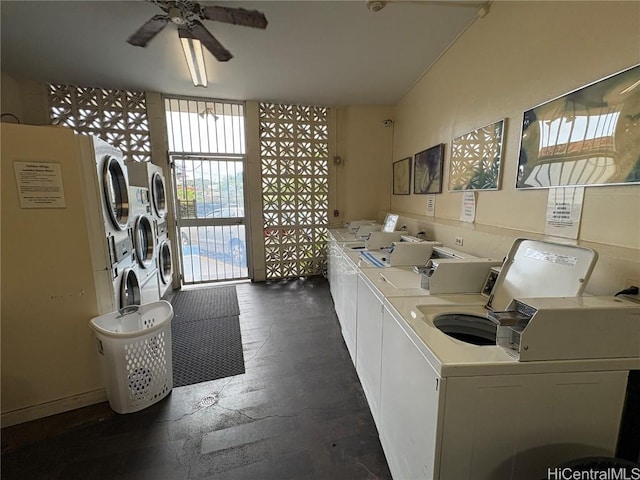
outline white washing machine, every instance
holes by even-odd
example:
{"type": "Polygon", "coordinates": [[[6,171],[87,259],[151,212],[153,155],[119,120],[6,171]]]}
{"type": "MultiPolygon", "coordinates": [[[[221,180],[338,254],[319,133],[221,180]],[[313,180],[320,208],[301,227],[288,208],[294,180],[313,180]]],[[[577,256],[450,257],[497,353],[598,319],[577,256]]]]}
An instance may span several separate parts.
{"type": "Polygon", "coordinates": [[[597,253],[589,248],[518,238],[511,247],[486,305],[430,305],[421,297],[390,297],[383,324],[380,382],[380,437],[393,477],[412,478],[428,464],[431,469],[429,478],[478,480],[507,479],[530,480],[542,478],[549,465],[558,465],[573,458],[615,455],[629,371],[639,367],[637,317],[640,307],[617,299],[582,296],[597,260],[597,253]]]}
{"type": "Polygon", "coordinates": [[[140,304],[145,304],[159,300],[159,284],[157,264],[157,251],[156,236],[153,221],[151,217],[151,210],[149,189],[145,187],[131,186],[128,191],[131,204],[131,215],[133,219],[133,240],[141,293],[140,304]]]}

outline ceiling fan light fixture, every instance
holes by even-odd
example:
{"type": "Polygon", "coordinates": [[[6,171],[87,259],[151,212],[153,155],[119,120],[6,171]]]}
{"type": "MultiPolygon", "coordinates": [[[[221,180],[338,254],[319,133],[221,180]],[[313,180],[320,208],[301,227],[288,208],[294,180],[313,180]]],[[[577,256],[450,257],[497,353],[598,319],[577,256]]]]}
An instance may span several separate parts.
{"type": "Polygon", "coordinates": [[[388,1],[380,0],[367,0],[366,3],[368,9],[373,12],[377,12],[381,10],[386,6],[387,2],[388,1]]]}
{"type": "Polygon", "coordinates": [[[194,86],[207,87],[207,77],[203,54],[202,45],[200,41],[187,35],[183,35],[180,31],[180,40],[187,64],[194,86]]]}
{"type": "Polygon", "coordinates": [[[186,23],[184,18],[181,12],[178,8],[172,7],[173,8],[169,8],[167,14],[169,18],[174,24],[179,25],[183,25],[186,23]]]}

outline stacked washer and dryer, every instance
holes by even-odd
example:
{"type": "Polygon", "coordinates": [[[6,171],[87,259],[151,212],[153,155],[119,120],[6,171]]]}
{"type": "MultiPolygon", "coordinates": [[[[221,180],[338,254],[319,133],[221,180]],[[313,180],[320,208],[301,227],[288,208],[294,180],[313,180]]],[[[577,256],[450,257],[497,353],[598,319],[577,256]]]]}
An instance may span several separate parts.
{"type": "Polygon", "coordinates": [[[87,179],[87,190],[98,189],[100,195],[106,242],[108,263],[106,268],[111,269],[112,280],[113,310],[118,310],[127,306],[140,304],[142,300],[137,267],[136,251],[134,243],[134,236],[127,169],[121,152],[117,149],[97,137],[91,137],[97,172],[97,183],[92,179],[87,179]]]}
{"type": "Polygon", "coordinates": [[[140,282],[141,297],[140,303],[145,304],[159,300],[155,225],[151,217],[151,208],[148,187],[129,186],[129,194],[133,223],[133,235],[135,255],[137,260],[136,268],[140,282]]]}
{"type": "Polygon", "coordinates": [[[147,189],[149,200],[149,213],[155,234],[156,270],[158,293],[159,298],[165,297],[172,289],[172,282],[173,264],[171,244],[168,235],[166,189],[166,184],[161,167],[147,162],[128,163],[129,182],[137,187],[147,189]]]}

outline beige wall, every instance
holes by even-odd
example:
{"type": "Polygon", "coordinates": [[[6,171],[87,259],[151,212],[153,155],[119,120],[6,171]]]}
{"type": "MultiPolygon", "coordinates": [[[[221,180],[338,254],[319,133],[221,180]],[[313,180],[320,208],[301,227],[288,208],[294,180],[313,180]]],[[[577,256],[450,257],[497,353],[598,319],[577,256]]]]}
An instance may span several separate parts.
{"type": "MultiPolygon", "coordinates": [[[[3,72],[2,73],[0,79],[0,105],[2,114],[10,114],[15,115],[18,119],[22,120],[22,105],[19,93],[20,91],[18,82],[14,78],[3,72]]],[[[14,122],[14,119],[7,119],[7,121],[14,122]]]]}
{"type": "Polygon", "coordinates": [[[37,125],[46,125],[50,124],[48,115],[47,94],[46,85],[39,82],[16,78],[2,72],[1,76],[0,91],[0,98],[2,113],[10,113],[17,116],[22,124],[37,125]]]}
{"type": "MultiPolygon", "coordinates": [[[[640,62],[640,2],[494,2],[487,16],[476,21],[398,104],[395,112],[394,161],[439,143],[445,143],[444,193],[437,195],[435,220],[425,217],[425,196],[392,197],[391,209],[405,215],[412,228],[423,229],[451,246],[456,236],[464,237],[463,249],[476,254],[500,257],[505,254],[514,237],[522,236],[543,238],[548,190],[518,190],[514,188],[519,151],[520,121],[525,110],[640,62]],[[477,193],[476,223],[471,225],[459,222],[461,193],[447,193],[449,149],[451,138],[506,117],[506,125],[501,190],[477,193]]],[[[600,258],[588,289],[591,293],[608,294],[623,288],[631,279],[640,283],[640,185],[616,187],[591,187],[586,189],[579,243],[597,249],[600,258]]]]}
{"type": "Polygon", "coordinates": [[[330,158],[330,173],[335,190],[332,200],[334,205],[330,212],[330,224],[335,225],[351,220],[367,218],[377,218],[379,210],[387,210],[390,206],[390,167],[385,166],[391,161],[393,132],[393,126],[384,126],[384,120],[393,119],[393,106],[351,106],[336,110],[336,154],[342,161],[338,164],[330,158]],[[333,217],[333,209],[339,210],[339,217],[333,217]]]}

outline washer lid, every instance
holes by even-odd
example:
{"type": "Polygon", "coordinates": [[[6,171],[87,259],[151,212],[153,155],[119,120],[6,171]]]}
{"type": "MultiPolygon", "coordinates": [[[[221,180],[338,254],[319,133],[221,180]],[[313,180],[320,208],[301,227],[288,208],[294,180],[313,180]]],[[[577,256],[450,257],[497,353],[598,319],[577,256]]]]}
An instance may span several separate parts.
{"type": "Polygon", "coordinates": [[[590,277],[598,257],[597,252],[588,248],[543,241],[524,239],[516,239],[513,244],[503,265],[492,293],[487,304],[488,308],[495,311],[505,310],[513,298],[540,297],[574,297],[582,294],[590,277]]]}

